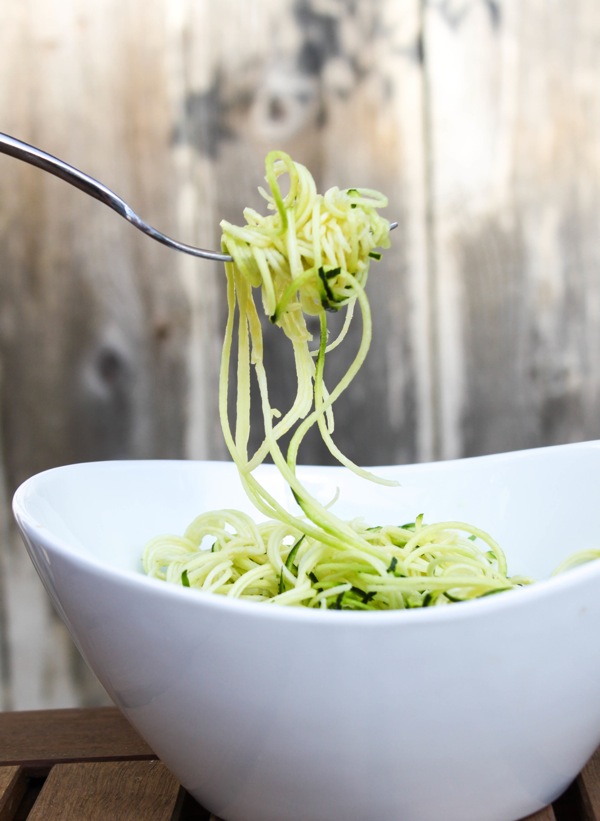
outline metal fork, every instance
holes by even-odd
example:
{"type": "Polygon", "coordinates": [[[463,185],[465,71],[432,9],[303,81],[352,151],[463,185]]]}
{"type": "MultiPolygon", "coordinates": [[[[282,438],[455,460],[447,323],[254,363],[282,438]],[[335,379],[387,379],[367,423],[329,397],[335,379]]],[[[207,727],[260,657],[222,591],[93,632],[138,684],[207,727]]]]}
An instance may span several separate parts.
{"type": "Polygon", "coordinates": [[[160,232],[140,218],[128,204],[103,184],[69,164],[31,145],[4,133],[0,133],[0,153],[6,154],[42,169],[56,176],[110,207],[139,230],[166,246],[194,256],[217,261],[231,261],[231,256],[219,252],[203,249],[177,241],[160,232]]]}
{"type": "MultiPolygon", "coordinates": [[[[0,131],[0,152],[33,165],[58,177],[108,206],[139,230],[166,246],[194,256],[216,261],[228,262],[232,260],[231,256],[219,252],[203,249],[177,241],[160,232],[140,218],[126,202],[100,182],[69,164],[42,150],[0,131]]],[[[396,228],[399,223],[390,223],[390,229],[396,228]]]]}

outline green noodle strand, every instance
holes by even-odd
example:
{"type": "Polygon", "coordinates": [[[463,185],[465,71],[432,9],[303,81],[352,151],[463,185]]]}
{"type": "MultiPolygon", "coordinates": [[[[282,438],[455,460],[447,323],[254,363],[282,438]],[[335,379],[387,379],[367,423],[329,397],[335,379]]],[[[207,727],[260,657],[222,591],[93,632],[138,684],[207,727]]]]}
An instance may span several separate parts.
{"type": "MultiPolygon", "coordinates": [[[[143,554],[144,571],[154,578],[237,599],[322,609],[382,610],[434,606],[481,597],[531,583],[529,578],[507,576],[506,560],[500,546],[485,532],[464,522],[423,523],[421,515],[406,525],[369,526],[361,520],[345,521],[307,491],[296,475],[297,455],[308,432],[316,426],[325,445],[338,462],[367,480],[394,485],[353,464],[334,443],[334,405],[362,367],[371,344],[372,318],[365,287],[371,261],[381,255],[374,250],[389,248],[389,222],[377,213],[388,204],[382,193],[369,189],[330,189],[320,196],[308,170],[281,151],[270,152],[265,161],[267,190],[258,189],[267,202],[267,216],[246,208],[244,227],[222,221],[222,248],[234,261],[226,264],[228,312],[220,365],[219,412],[225,443],[251,503],[266,520],[258,523],[242,511],[222,510],[200,514],[181,536],[162,536],[149,542],[143,554]],[[270,405],[268,376],[263,359],[263,331],[254,293],[259,288],[264,316],[281,330],[292,346],[298,388],[291,405],[281,413],[270,405]],[[346,340],[357,306],[362,328],[358,347],[346,370],[334,386],[325,386],[326,356],[346,340]],[[260,484],[254,471],[270,458],[295,497],[299,512],[291,512],[260,484]],[[253,380],[258,388],[263,437],[253,453],[249,453],[253,380]],[[347,313],[337,340],[329,342],[328,314],[341,310],[347,313]],[[231,368],[235,368],[235,418],[233,428],[228,417],[231,368]],[[319,317],[318,348],[311,350],[312,337],[305,318],[319,317]],[[284,197],[279,181],[285,174],[289,186],[284,197]],[[286,434],[290,437],[285,453],[279,444],[286,434]]],[[[580,561],[600,557],[600,551],[586,551],[580,561]]]]}

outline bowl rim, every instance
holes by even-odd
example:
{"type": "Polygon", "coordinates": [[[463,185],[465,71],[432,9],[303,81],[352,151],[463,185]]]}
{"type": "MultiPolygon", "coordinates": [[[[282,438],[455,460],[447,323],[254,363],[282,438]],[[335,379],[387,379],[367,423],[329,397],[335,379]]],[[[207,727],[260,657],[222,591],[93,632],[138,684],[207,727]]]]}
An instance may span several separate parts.
{"type": "MultiPolygon", "coordinates": [[[[600,561],[596,560],[574,567],[563,573],[538,580],[529,585],[505,591],[501,594],[436,607],[370,611],[333,610],[281,605],[240,600],[192,588],[187,588],[147,576],[143,572],[115,567],[93,556],[75,552],[63,538],[54,535],[34,518],[27,506],[27,497],[35,486],[52,474],[84,469],[109,470],[148,466],[188,466],[191,471],[194,465],[234,465],[224,460],[159,459],[93,461],[68,464],[47,469],[33,475],[21,483],[14,493],[12,503],[13,514],[22,533],[27,534],[29,539],[42,542],[45,549],[87,573],[98,574],[106,580],[122,586],[132,585],[186,604],[249,617],[340,625],[357,624],[368,627],[408,623],[430,624],[471,618],[503,611],[507,607],[524,606],[578,585],[585,579],[600,576],[600,561]]],[[[385,471],[398,467],[416,469],[486,460],[525,458],[535,453],[567,449],[600,449],[600,440],[587,441],[453,459],[401,465],[377,466],[369,469],[385,471]]],[[[298,470],[338,471],[339,466],[298,465],[298,470]]],[[[275,466],[265,465],[269,471],[275,466]]]]}

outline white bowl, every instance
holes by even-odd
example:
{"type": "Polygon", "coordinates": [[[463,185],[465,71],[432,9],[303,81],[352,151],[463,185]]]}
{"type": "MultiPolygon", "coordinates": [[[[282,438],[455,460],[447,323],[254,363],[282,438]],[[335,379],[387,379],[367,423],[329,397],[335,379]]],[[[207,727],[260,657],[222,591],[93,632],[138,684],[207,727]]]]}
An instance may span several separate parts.
{"type": "MultiPolygon", "coordinates": [[[[342,491],[337,512],[354,517],[361,511],[372,523],[399,523],[424,512],[426,520],[463,519],[488,530],[505,547],[511,573],[533,574],[541,583],[476,601],[428,609],[373,613],[321,611],[239,602],[148,579],[140,571],[140,555],[146,540],[163,532],[180,532],[202,510],[233,505],[251,511],[231,464],[174,461],[93,463],[57,468],[28,479],[15,494],[14,511],[33,562],[84,657],[121,710],[190,792],[207,808],[228,821],[358,821],[373,818],[413,821],[513,821],[548,804],[567,787],[600,742],[600,561],[545,581],[554,567],[572,551],[600,546],[600,443],[594,442],[440,463],[383,468],[378,472],[401,480],[401,488],[385,489],[368,483],[339,468],[304,468],[299,472],[312,491],[329,500],[336,485],[342,491]]],[[[285,500],[285,487],[271,468],[261,472],[269,488],[285,500]]]]}

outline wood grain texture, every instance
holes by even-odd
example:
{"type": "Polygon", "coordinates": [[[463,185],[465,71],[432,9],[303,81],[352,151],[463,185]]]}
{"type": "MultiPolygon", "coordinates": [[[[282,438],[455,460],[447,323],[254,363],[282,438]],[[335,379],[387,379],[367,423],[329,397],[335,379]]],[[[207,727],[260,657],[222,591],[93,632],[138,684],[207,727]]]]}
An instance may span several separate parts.
{"type": "Polygon", "coordinates": [[[600,821],[600,752],[597,751],[583,769],[577,781],[577,787],[583,811],[585,815],[586,821],[600,821]]]}
{"type": "Polygon", "coordinates": [[[0,713],[0,765],[19,764],[26,766],[28,770],[42,770],[57,762],[92,760],[133,759],[147,759],[156,757],[153,752],[115,707],[101,707],[97,708],[10,712],[0,713]]]}
{"type": "Polygon", "coordinates": [[[14,821],[16,810],[25,792],[25,779],[23,773],[22,768],[18,766],[0,766],[0,821],[14,821]]]}
{"type": "Polygon", "coordinates": [[[600,277],[597,235],[600,194],[600,156],[597,133],[600,111],[600,93],[596,80],[599,56],[593,46],[600,30],[600,9],[593,0],[568,7],[506,0],[501,3],[428,4],[425,25],[425,48],[431,144],[432,255],[434,266],[438,346],[436,375],[441,455],[453,457],[598,437],[600,430],[598,407],[600,277]]]}
{"type": "Polygon", "coordinates": [[[72,821],[78,819],[89,821],[140,821],[172,821],[180,803],[181,789],[177,781],[160,761],[136,761],[132,762],[105,762],[58,764],[52,768],[36,802],[28,817],[29,821],[72,821]]]}
{"type": "MultiPolygon", "coordinates": [[[[0,168],[3,194],[0,209],[0,356],[2,364],[1,417],[6,494],[28,475],[53,465],[97,459],[183,456],[185,406],[187,301],[168,252],[143,238],[114,214],[58,180],[2,156],[0,168]]],[[[150,2],[138,16],[136,2],[118,3],[105,0],[85,8],[76,0],[61,2],[59,12],[43,1],[31,8],[10,0],[0,9],[0,28],[16,37],[0,55],[1,76],[20,78],[18,100],[3,98],[3,128],[70,160],[115,188],[152,222],[174,234],[169,147],[173,125],[161,55],[167,55],[163,23],[164,3],[150,2]]],[[[10,687],[5,687],[5,701],[11,707],[96,703],[106,699],[57,624],[18,538],[3,544],[7,584],[3,590],[8,618],[3,629],[10,653],[10,687]]]]}

